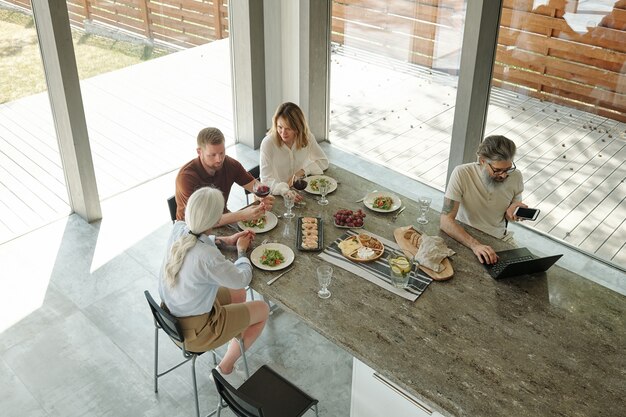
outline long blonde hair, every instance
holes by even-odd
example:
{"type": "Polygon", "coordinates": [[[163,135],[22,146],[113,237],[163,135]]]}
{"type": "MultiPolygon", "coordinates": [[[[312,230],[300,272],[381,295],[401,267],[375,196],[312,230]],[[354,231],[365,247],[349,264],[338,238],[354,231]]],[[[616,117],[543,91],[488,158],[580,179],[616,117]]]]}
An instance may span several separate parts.
{"type": "Polygon", "coordinates": [[[283,118],[284,121],[288,123],[290,128],[296,132],[296,138],[295,142],[297,150],[307,146],[312,135],[304,115],[299,106],[291,102],[286,102],[280,105],[279,105],[273,117],[273,124],[269,134],[280,148],[283,144],[283,143],[278,132],[277,124],[279,118],[283,118]]]}
{"type": "Polygon", "coordinates": [[[216,225],[220,219],[223,211],[224,203],[224,198],[221,192],[217,189],[210,187],[205,187],[197,190],[190,196],[185,209],[185,219],[189,232],[184,234],[173,243],[165,268],[165,281],[170,288],[174,287],[178,283],[180,270],[185,257],[187,253],[196,243],[200,234],[216,225]]]}

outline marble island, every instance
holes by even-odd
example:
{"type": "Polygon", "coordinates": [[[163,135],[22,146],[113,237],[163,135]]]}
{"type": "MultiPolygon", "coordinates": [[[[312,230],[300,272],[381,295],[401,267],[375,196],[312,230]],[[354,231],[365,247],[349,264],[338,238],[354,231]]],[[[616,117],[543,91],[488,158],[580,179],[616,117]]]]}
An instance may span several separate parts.
{"type": "MultiPolygon", "coordinates": [[[[471,251],[439,231],[438,213],[431,209],[428,224],[415,226],[423,233],[442,236],[450,247],[458,253],[451,258],[455,275],[450,281],[433,282],[415,302],[409,302],[343,269],[335,267],[330,300],[317,298],[316,267],[324,263],[315,253],[295,250],[295,220],[281,219],[275,229],[261,236],[289,245],[296,253],[295,268],[270,287],[266,282],[276,274],[255,269],[252,287],[295,314],[314,329],[411,394],[445,416],[493,417],[498,416],[625,416],[626,402],[626,297],[555,265],[545,274],[496,281],[486,273],[471,251]]],[[[307,206],[294,210],[298,216],[321,216],[324,220],[324,244],[328,245],[346,231],[333,226],[332,214],[341,208],[356,209],[364,206],[354,202],[370,191],[381,187],[332,165],[326,174],[340,181],[338,189],[329,196],[329,206],[319,206],[311,195],[306,197],[307,206]]],[[[400,196],[407,207],[394,223],[390,214],[366,211],[365,229],[393,241],[394,228],[414,223],[418,210],[414,202],[400,196]]],[[[507,248],[506,244],[476,231],[470,232],[498,250],[507,248]]],[[[282,212],[282,200],[279,196],[274,212],[282,212]]]]}

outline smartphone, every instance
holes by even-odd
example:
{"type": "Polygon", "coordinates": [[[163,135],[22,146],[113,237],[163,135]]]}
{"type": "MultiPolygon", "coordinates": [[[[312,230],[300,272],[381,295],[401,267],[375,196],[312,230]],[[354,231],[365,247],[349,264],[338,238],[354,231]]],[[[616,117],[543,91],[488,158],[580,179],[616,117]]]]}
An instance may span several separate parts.
{"type": "Polygon", "coordinates": [[[514,213],[515,216],[525,219],[533,221],[536,220],[540,212],[540,210],[539,209],[531,208],[517,207],[514,213]]]}

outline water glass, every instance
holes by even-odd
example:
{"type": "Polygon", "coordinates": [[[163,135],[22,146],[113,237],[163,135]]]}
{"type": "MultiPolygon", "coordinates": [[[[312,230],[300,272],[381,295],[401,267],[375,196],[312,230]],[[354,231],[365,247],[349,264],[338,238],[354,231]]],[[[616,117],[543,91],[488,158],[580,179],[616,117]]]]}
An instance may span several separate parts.
{"type": "Polygon", "coordinates": [[[317,276],[320,287],[320,289],[318,292],[318,296],[323,299],[327,299],[331,296],[331,292],[326,288],[330,285],[333,271],[332,267],[328,265],[322,265],[317,268],[317,276]]]}
{"type": "Polygon", "coordinates": [[[405,255],[401,252],[392,251],[387,259],[389,267],[389,272],[391,281],[394,287],[401,289],[406,288],[409,282],[410,274],[413,268],[413,259],[405,255]]]}
{"type": "Polygon", "coordinates": [[[293,192],[291,191],[287,191],[287,192],[283,194],[284,204],[287,209],[287,213],[284,213],[284,217],[289,219],[294,217],[295,215],[292,211],[292,209],[294,205],[295,200],[295,196],[293,192]]]}
{"type": "Polygon", "coordinates": [[[330,184],[328,181],[320,181],[318,184],[318,189],[321,195],[321,196],[318,201],[318,204],[323,205],[328,205],[329,201],[327,200],[326,196],[328,192],[330,184]]]}
{"type": "Polygon", "coordinates": [[[428,211],[432,201],[430,197],[421,196],[418,200],[418,204],[419,216],[416,221],[420,224],[427,224],[428,222],[427,217],[426,219],[426,214],[428,211]]]}

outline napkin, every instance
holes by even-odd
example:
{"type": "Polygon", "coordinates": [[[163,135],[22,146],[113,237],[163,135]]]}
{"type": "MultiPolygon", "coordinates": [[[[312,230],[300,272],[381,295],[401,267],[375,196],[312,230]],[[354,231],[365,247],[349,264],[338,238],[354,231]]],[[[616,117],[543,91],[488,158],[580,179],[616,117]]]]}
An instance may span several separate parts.
{"type": "Polygon", "coordinates": [[[419,248],[414,258],[416,262],[436,272],[440,272],[445,268],[441,262],[447,257],[454,255],[456,253],[447,246],[441,237],[437,236],[430,236],[423,234],[419,240],[419,248]]]}

